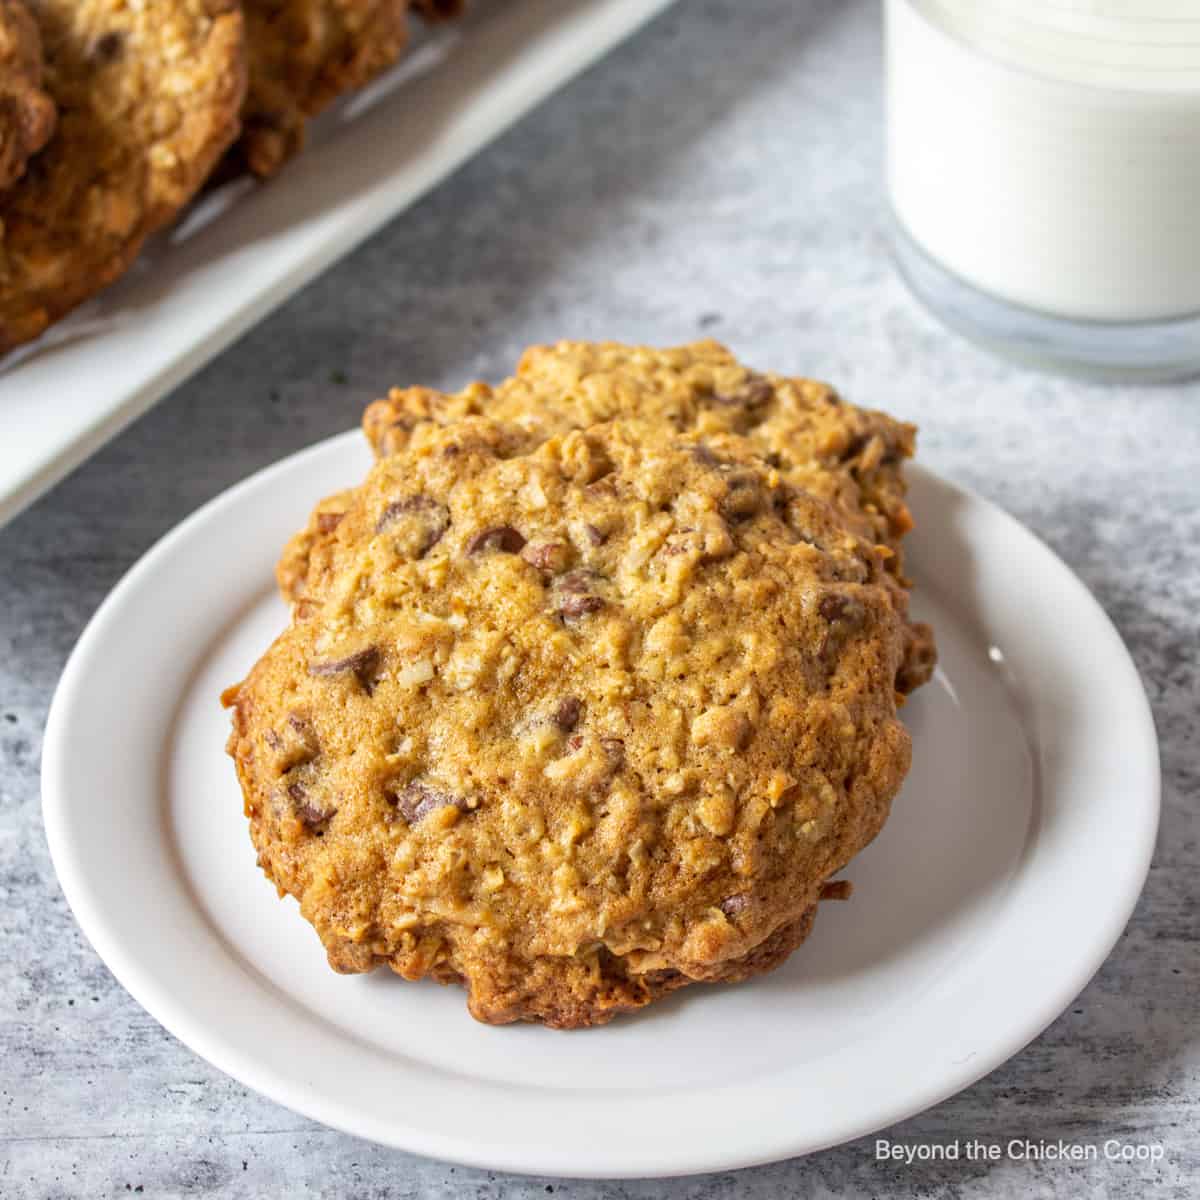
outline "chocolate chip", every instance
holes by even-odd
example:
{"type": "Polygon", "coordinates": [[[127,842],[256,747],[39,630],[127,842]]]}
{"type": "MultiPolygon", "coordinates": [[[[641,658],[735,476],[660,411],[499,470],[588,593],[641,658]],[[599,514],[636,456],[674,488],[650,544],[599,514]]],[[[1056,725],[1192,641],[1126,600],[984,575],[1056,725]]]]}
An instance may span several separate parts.
{"type": "Polygon", "coordinates": [[[583,707],[581,701],[574,697],[568,697],[560,702],[553,716],[553,722],[563,733],[569,733],[575,728],[579,721],[583,707]]]}
{"type": "Polygon", "coordinates": [[[525,538],[516,530],[510,526],[497,526],[478,532],[470,538],[466,545],[466,554],[471,555],[494,551],[512,554],[518,554],[526,544],[525,538]]]}
{"type": "Polygon", "coordinates": [[[122,57],[124,50],[125,38],[119,31],[109,31],[94,40],[88,50],[88,56],[93,62],[101,64],[110,64],[122,57]]]}
{"type": "Polygon", "coordinates": [[[718,906],[724,915],[731,917],[735,916],[743,912],[748,908],[750,903],[748,898],[744,895],[735,895],[727,898],[718,906]]]}
{"type": "Polygon", "coordinates": [[[463,798],[419,783],[410,783],[390,797],[404,818],[410,825],[417,823],[434,810],[445,807],[454,807],[465,813],[470,807],[463,798]]]}
{"type": "Polygon", "coordinates": [[[822,597],[818,605],[818,610],[821,616],[829,622],[833,622],[840,618],[846,607],[846,597],[839,594],[830,594],[822,597]]]}
{"type": "Polygon", "coordinates": [[[309,804],[303,804],[298,807],[297,815],[308,828],[315,830],[321,827],[333,817],[336,811],[326,811],[309,804]]]}
{"type": "Polygon", "coordinates": [[[395,419],[388,424],[379,438],[378,453],[380,457],[386,457],[398,453],[407,446],[410,434],[417,425],[417,418],[409,416],[402,416],[395,419]]]}
{"type": "Polygon", "coordinates": [[[758,407],[767,403],[774,397],[774,388],[767,379],[760,377],[755,377],[747,382],[742,389],[742,397],[744,405],[748,407],[758,407]]]}
{"type": "Polygon", "coordinates": [[[761,510],[763,502],[763,493],[761,483],[757,476],[749,473],[732,475],[728,480],[726,493],[719,505],[722,515],[729,521],[738,522],[750,519],[761,510]]]}
{"type": "Polygon", "coordinates": [[[841,593],[830,593],[823,596],[818,603],[818,611],[821,617],[831,623],[840,621],[857,623],[861,621],[864,613],[861,603],[841,593]]]}
{"type": "Polygon", "coordinates": [[[818,896],[821,901],[832,900],[844,901],[850,899],[853,891],[853,884],[848,879],[824,883],[818,896]]]}
{"type": "Polygon", "coordinates": [[[376,522],[376,533],[384,532],[405,515],[431,508],[438,508],[443,507],[431,498],[423,495],[413,495],[400,500],[390,502],[383,510],[376,522]]]}
{"type": "Polygon", "coordinates": [[[603,578],[597,573],[586,568],[582,568],[565,574],[557,581],[558,588],[563,591],[580,594],[593,591],[596,583],[603,578]]]}
{"type": "Polygon", "coordinates": [[[327,512],[317,513],[316,523],[318,531],[323,534],[328,534],[333,532],[338,526],[344,518],[345,513],[327,512]]]}
{"type": "Polygon", "coordinates": [[[581,568],[564,574],[557,580],[555,585],[560,594],[557,612],[565,619],[573,619],[595,612],[604,607],[605,601],[595,593],[597,585],[603,581],[603,577],[597,572],[588,568],[581,568]]]}
{"type": "Polygon", "coordinates": [[[739,387],[728,393],[713,392],[713,401],[718,405],[748,409],[758,408],[769,402],[773,395],[773,388],[768,381],[760,376],[752,376],[739,387]]]}
{"type": "Polygon", "coordinates": [[[336,806],[323,805],[311,798],[307,788],[299,782],[294,782],[287,785],[287,793],[294,806],[297,817],[310,829],[316,829],[330,820],[337,812],[336,806]]]}
{"type": "Polygon", "coordinates": [[[839,457],[843,463],[848,462],[856,457],[864,450],[870,439],[870,435],[862,434],[852,438],[839,457]]]}
{"type": "Polygon", "coordinates": [[[287,116],[280,108],[262,109],[255,112],[251,122],[254,128],[269,131],[283,131],[287,125],[287,116]]]}
{"type": "Polygon", "coordinates": [[[586,535],[591,545],[595,547],[603,545],[607,539],[607,535],[604,533],[593,524],[587,523],[584,527],[586,535]]]}
{"type": "Polygon", "coordinates": [[[284,774],[312,761],[318,755],[320,748],[316,733],[309,722],[294,711],[288,717],[280,733],[270,728],[264,734],[264,739],[276,756],[274,768],[284,774]]]}
{"type": "Polygon", "coordinates": [[[420,559],[439,542],[451,523],[450,513],[445,505],[426,495],[417,494],[389,503],[376,522],[376,533],[389,532],[395,536],[398,551],[413,559],[420,559]]]}
{"type": "Polygon", "coordinates": [[[341,659],[323,662],[311,662],[308,668],[310,675],[321,677],[326,676],[333,676],[350,673],[357,674],[369,670],[377,664],[379,652],[377,647],[371,646],[341,659]]]}
{"type": "Polygon", "coordinates": [[[619,491],[617,478],[614,473],[609,473],[586,485],[584,491],[587,496],[593,498],[601,498],[616,497],[619,491]]]}
{"type": "Polygon", "coordinates": [[[581,595],[571,594],[564,597],[559,607],[559,612],[564,618],[573,619],[596,612],[603,608],[605,603],[602,598],[594,595],[581,595]]]}
{"type": "Polygon", "coordinates": [[[341,659],[323,662],[310,662],[308,669],[310,675],[316,677],[332,677],[352,675],[370,695],[376,681],[375,676],[381,657],[378,647],[371,646],[341,659]]]}

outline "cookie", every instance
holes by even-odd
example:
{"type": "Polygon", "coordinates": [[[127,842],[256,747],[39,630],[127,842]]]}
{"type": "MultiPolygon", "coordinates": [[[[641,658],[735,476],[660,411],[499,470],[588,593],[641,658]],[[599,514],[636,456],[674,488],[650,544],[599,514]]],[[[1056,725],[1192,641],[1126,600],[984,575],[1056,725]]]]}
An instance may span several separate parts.
{"type": "Polygon", "coordinates": [[[22,0],[0,0],[0,190],[7,188],[24,173],[28,158],[42,149],[53,133],[56,117],[54,102],[43,89],[43,58],[41,40],[36,24],[22,0]]]}
{"type": "Polygon", "coordinates": [[[793,484],[744,436],[683,430],[648,438],[646,425],[621,420],[554,434],[470,414],[444,426],[424,421],[352,491],[332,503],[291,624],[224,701],[234,709],[230,743],[261,868],[314,926],[335,970],[358,973],[385,964],[404,977],[464,983],[472,1015],[493,1024],[526,1019],[562,1028],[600,1024],[690,983],[743,979],[777,965],[803,940],[830,879],[878,833],[910,762],[910,739],[897,719],[894,683],[904,650],[904,626],[889,582],[887,550],[849,530],[837,507],[793,484]]]}
{"type": "Polygon", "coordinates": [[[45,87],[59,108],[58,128],[48,147],[31,160],[24,176],[0,198],[0,351],[28,341],[125,271],[148,235],[168,223],[191,198],[236,134],[245,81],[243,26],[237,0],[162,0],[134,5],[120,0],[29,0],[45,50],[45,87]]]}
{"type": "Polygon", "coordinates": [[[244,114],[244,132],[233,157],[259,177],[271,177],[303,146],[306,122],[342,93],[361,86],[397,61],[407,40],[407,0],[244,0],[250,64],[250,82],[244,114]]]}
{"type": "MultiPolygon", "coordinates": [[[[575,342],[532,348],[524,354],[514,377],[494,388],[478,383],[452,396],[423,388],[396,390],[366,410],[363,427],[376,453],[384,456],[404,448],[416,428],[427,422],[444,423],[478,412],[518,423],[541,436],[620,417],[634,417],[671,433],[742,434],[791,482],[834,504],[853,531],[886,547],[894,601],[902,613],[908,610],[908,584],[903,571],[902,537],[912,528],[901,464],[914,453],[915,428],[885,414],[854,407],[824,382],[759,373],[738,363],[728,350],[712,340],[669,350],[575,342]]],[[[906,694],[928,680],[937,660],[931,631],[923,623],[909,622],[897,687],[906,694]]],[[[305,571],[302,555],[294,554],[286,594],[292,599],[302,590],[305,571]]]]}

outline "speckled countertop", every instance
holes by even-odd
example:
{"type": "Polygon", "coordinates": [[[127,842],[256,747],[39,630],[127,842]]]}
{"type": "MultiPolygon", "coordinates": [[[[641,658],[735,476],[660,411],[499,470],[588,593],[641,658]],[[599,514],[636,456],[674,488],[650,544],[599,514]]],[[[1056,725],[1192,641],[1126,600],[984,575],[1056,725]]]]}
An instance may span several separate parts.
{"type": "Polygon", "coordinates": [[[247,1196],[580,1198],[974,1196],[1191,1197],[1200,1193],[1200,744],[1200,387],[1102,389],[1037,376],[995,360],[945,332],[909,298],[888,267],[880,184],[879,6],[869,0],[685,0],[253,331],[0,534],[0,918],[6,967],[0,979],[0,1196],[247,1196]],[[773,1167],[687,1180],[610,1184],[505,1177],[393,1153],[316,1126],[235,1084],[175,1041],[116,984],[77,929],[55,881],[40,820],[38,760],[51,691],[76,636],[118,577],[163,533],[203,502],[255,469],[356,422],[361,406],[392,381],[448,386],[505,375],[525,344],[570,335],[674,343],[703,333],[721,337],[754,364],[833,379],[854,398],[920,422],[922,460],[1005,506],[1049,542],[1091,587],[1130,645],[1155,710],[1164,767],[1164,817],[1154,868],[1131,925],[1095,981],[1043,1036],[987,1079],[888,1134],[906,1142],[1023,1137],[1092,1141],[1112,1136],[1163,1143],[1166,1157],[1156,1167],[1098,1162],[878,1163],[871,1139],[773,1167]]]}

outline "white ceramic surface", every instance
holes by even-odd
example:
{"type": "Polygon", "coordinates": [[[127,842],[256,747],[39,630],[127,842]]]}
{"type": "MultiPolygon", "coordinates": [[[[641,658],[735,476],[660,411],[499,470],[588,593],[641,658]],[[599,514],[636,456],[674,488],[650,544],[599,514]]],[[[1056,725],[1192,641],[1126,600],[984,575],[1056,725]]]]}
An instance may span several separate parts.
{"type": "Polygon", "coordinates": [[[915,743],[914,767],[882,836],[849,866],[853,900],[824,906],[812,938],[778,972],[738,987],[695,987],[605,1029],[564,1033],[529,1027],[487,1028],[470,1021],[460,991],[377,975],[344,979],[329,972],[316,936],[256,871],[232,767],[222,751],[228,724],[216,696],[246,670],[286,617],[270,586],[273,561],[284,539],[313,500],[360,477],[368,454],[354,433],[290,458],[215,499],[159,543],[116,588],[85,631],[65,671],[45,730],[43,808],[53,858],[69,902],[91,942],[126,988],[177,1037],[224,1070],[293,1109],[369,1139],[438,1157],[501,1169],[575,1176],[649,1176],[728,1168],[809,1152],[893,1123],[959,1090],[1015,1053],[1069,1004],[1107,955],[1133,908],[1148,867],[1157,824],[1159,781],[1156,738],[1140,680],[1117,634],[1085,588],[1045,546],[999,509],[918,469],[912,472],[918,612],[936,623],[943,660],[937,678],[904,709],[915,743]]]}
{"type": "Polygon", "coordinates": [[[887,172],[890,202],[904,229],[930,257],[984,293],[1025,309],[1072,321],[1134,325],[1200,317],[1200,40],[1200,5],[1192,4],[1193,18],[1168,21],[1147,12],[1125,36],[1106,39],[1082,31],[1097,19],[1090,5],[1025,4],[1026,14],[1016,14],[1012,0],[886,0],[887,172]],[[1108,51],[1109,65],[1086,70],[1088,54],[1103,58],[1108,51]]]}
{"type": "Polygon", "coordinates": [[[465,24],[425,38],[395,71],[314,123],[306,152],[266,187],[242,181],[199,204],[177,228],[157,241],[125,278],[38,343],[5,361],[0,378],[0,525],[7,521],[299,288],[390,220],[541,101],[664,8],[671,0],[477,0],[465,24]]]}

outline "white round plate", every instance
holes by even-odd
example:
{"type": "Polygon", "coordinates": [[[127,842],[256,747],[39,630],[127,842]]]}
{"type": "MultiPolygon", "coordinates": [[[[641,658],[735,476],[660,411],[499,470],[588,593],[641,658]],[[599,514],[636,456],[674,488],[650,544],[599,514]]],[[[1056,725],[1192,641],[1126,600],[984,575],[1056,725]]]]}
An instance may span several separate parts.
{"type": "Polygon", "coordinates": [[[856,886],[851,902],[824,905],[811,939],[777,972],[735,987],[693,987],[605,1028],[562,1033],[532,1026],[486,1027],[469,1019],[460,989],[403,982],[385,971],[353,979],[332,974],[315,934],[257,871],[226,742],[219,691],[239,679],[287,619],[271,585],[276,553],[316,499],[362,477],[368,458],[358,434],[346,434],[286,460],[215,499],[166,537],[131,570],[94,617],[68,662],[49,716],[43,760],[44,816],[58,877],[82,928],[118,979],[171,1032],[218,1067],[283,1104],[334,1127],[405,1150],[495,1169],[574,1176],[656,1176],[733,1168],[813,1151],[888,1126],[960,1090],[1014,1054],[1069,1004],[1106,957],[1129,917],[1147,872],[1157,825],[1159,779],[1155,731],[1138,675],[1114,628],[1081,583],[1043,544],[997,508],[919,469],[911,472],[917,613],[935,622],[942,658],[937,676],[903,710],[914,737],[914,766],[883,833],[845,872],[856,886]]]}

